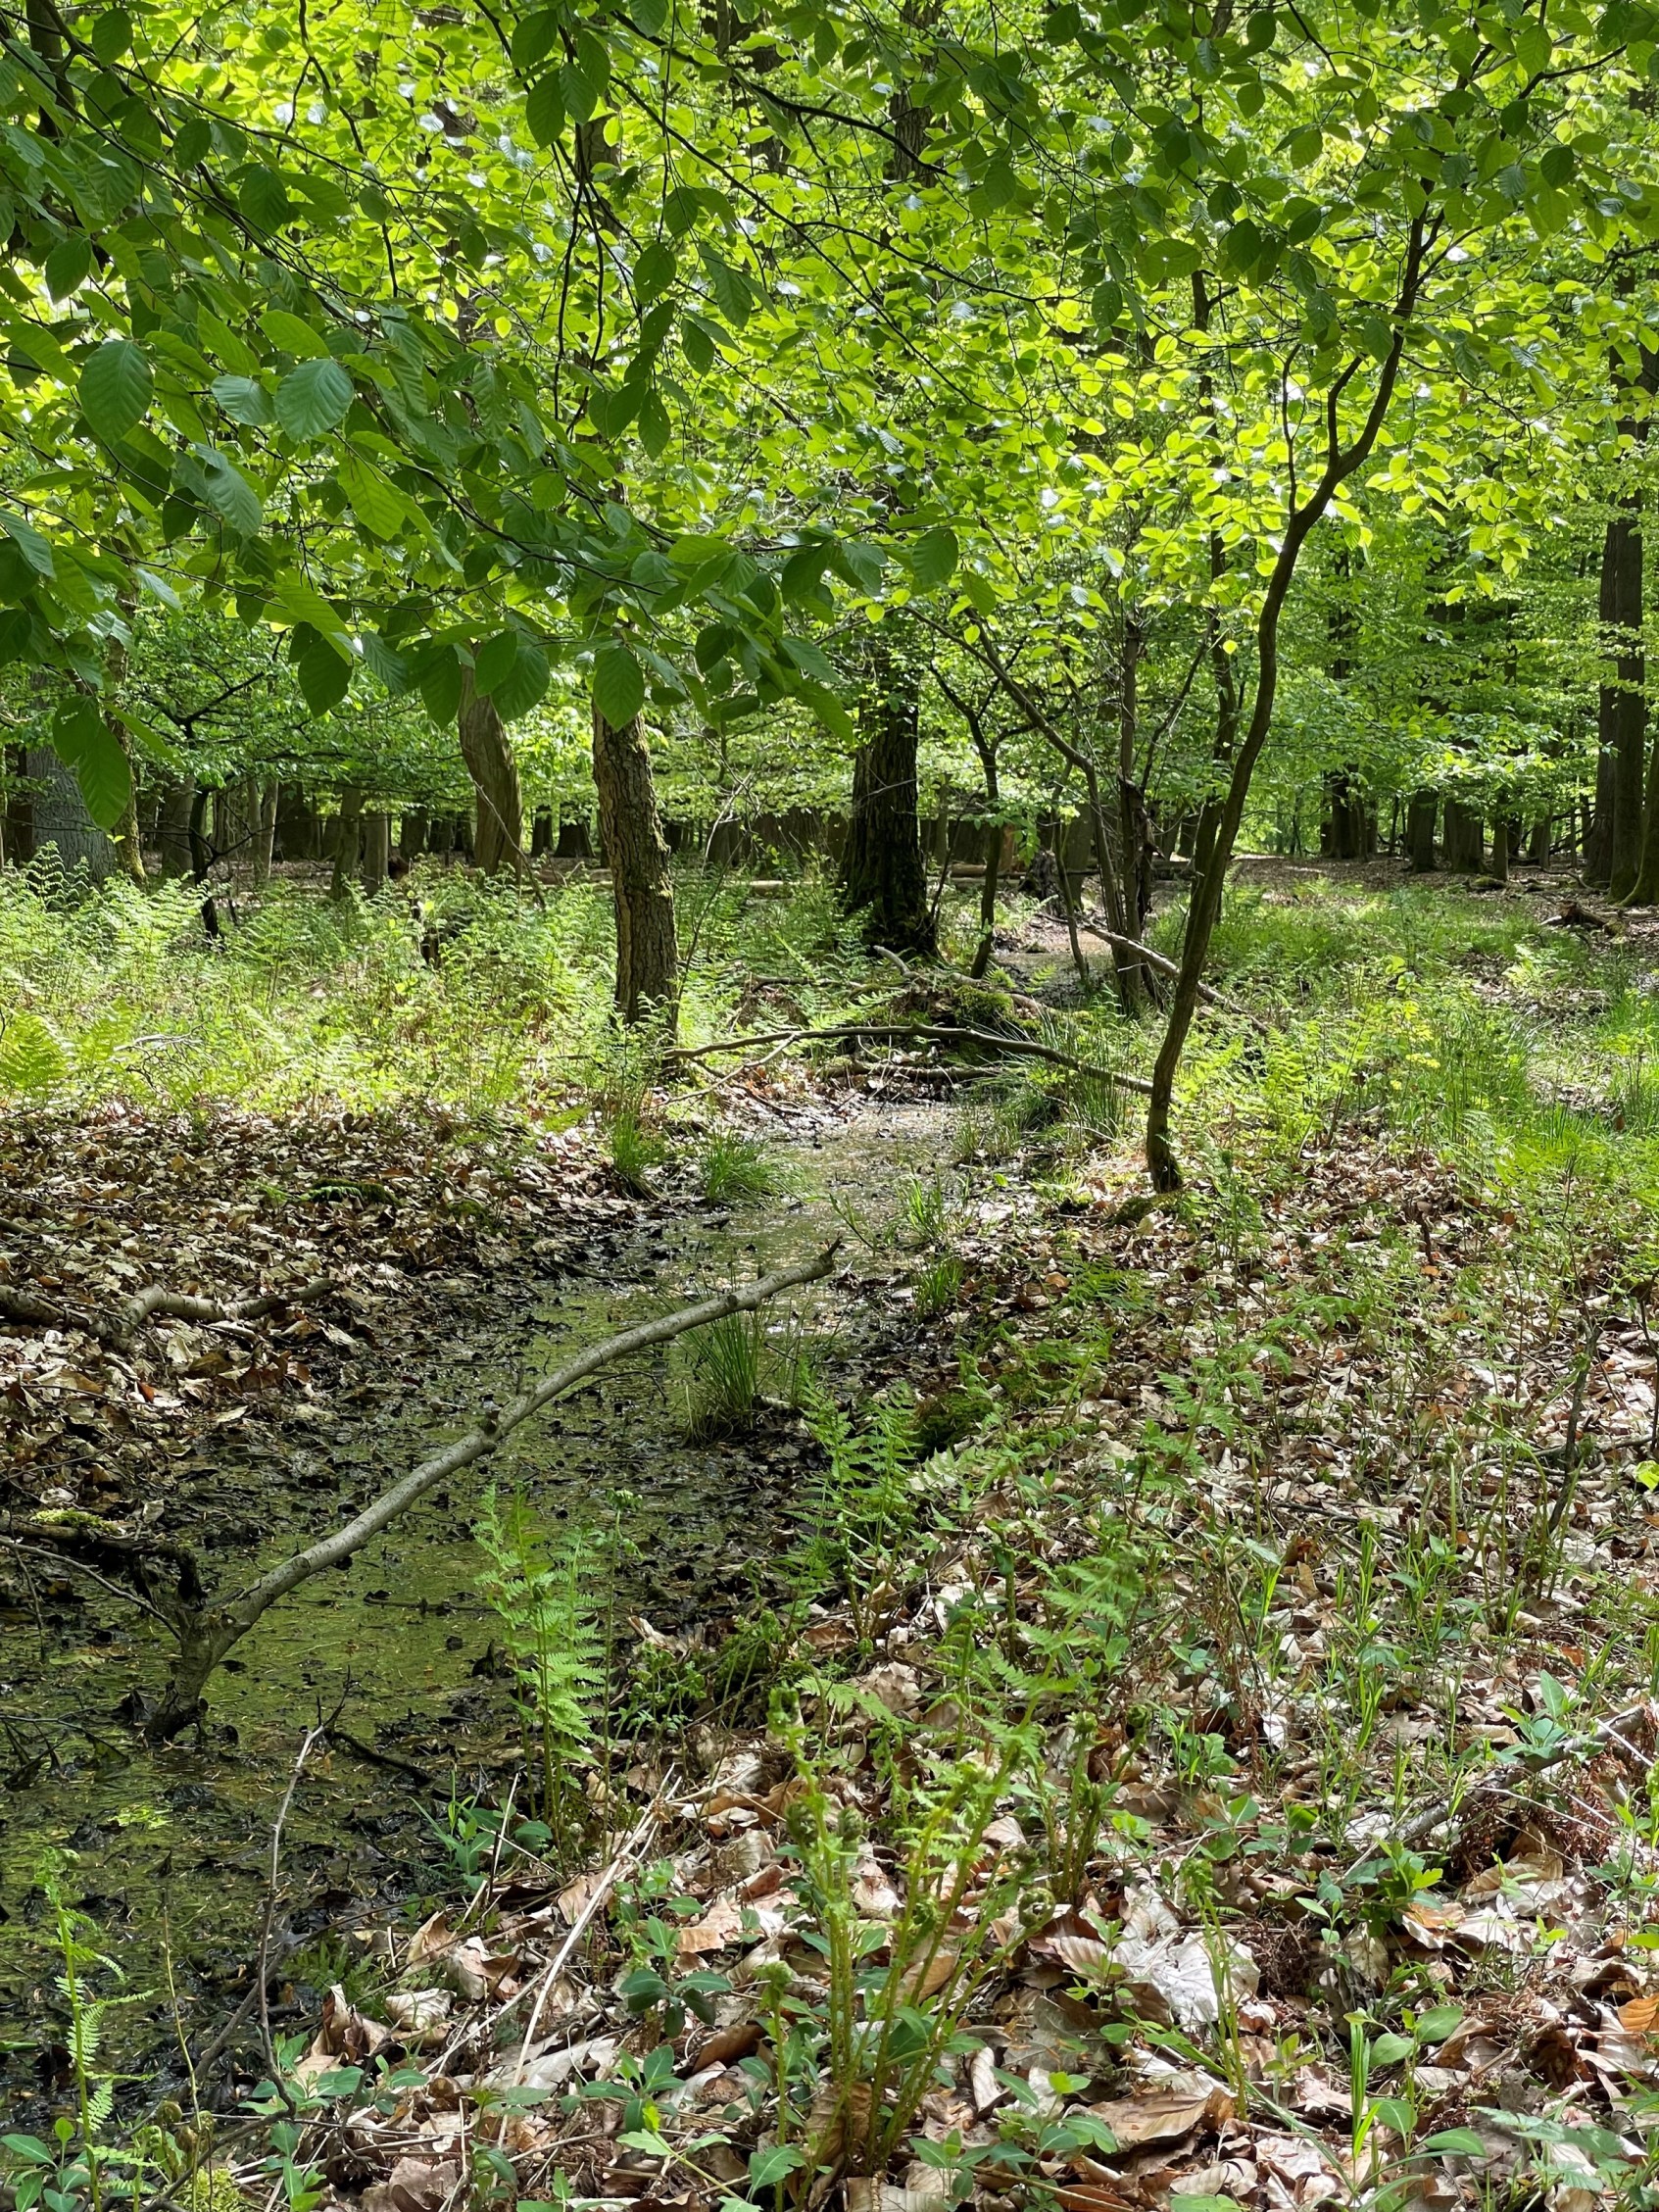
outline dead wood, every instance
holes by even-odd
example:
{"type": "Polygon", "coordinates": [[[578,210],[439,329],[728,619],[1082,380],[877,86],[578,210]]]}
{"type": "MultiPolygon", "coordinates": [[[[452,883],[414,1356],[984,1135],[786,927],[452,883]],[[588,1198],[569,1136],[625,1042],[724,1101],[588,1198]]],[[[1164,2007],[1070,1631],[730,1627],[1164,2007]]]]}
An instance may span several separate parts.
{"type": "Polygon", "coordinates": [[[153,1740],[171,1740],[196,1718],[205,1685],[222,1658],[277,1599],[307,1580],[345,1561],[426,1493],[495,1450],[504,1438],[600,1368],[735,1313],[751,1311],[787,1290],[821,1278],[829,1272],[840,1240],[812,1258],[779,1269],[744,1289],[716,1293],[656,1319],[640,1323],[596,1344],[472,1427],[459,1440],[423,1460],[349,1522],[279,1563],[236,1596],[219,1604],[175,1609],[170,1622],[179,1642],[179,1655],[163,1700],[145,1724],[153,1740]]]}
{"type": "Polygon", "coordinates": [[[293,1289],[227,1303],[177,1294],[158,1285],[146,1286],[129,1300],[117,1318],[93,1314],[82,1315],[28,1291],[0,1285],[0,1318],[32,1327],[79,1329],[116,1352],[127,1350],[144,1323],[158,1315],[208,1324],[254,1320],[289,1304],[311,1303],[333,1288],[330,1278],[318,1277],[293,1289]]]}
{"type": "Polygon", "coordinates": [[[854,1038],[891,1042],[925,1041],[972,1045],[1016,1057],[1033,1057],[1142,1095],[1150,1096],[1150,1083],[1119,1071],[1092,1063],[1032,1039],[961,1025],[852,1022],[822,1028],[787,1030],[733,1038],[694,1048],[675,1047],[663,1057],[668,1060],[690,1062],[712,1057],[785,1043],[839,1042],[854,1038]]]}
{"type": "MultiPolygon", "coordinates": [[[[1174,979],[1179,973],[1178,963],[1137,940],[1111,930],[1102,923],[1079,915],[1079,928],[1085,933],[1107,943],[1115,953],[1121,951],[1164,976],[1174,979]]],[[[1201,998],[1246,1020],[1262,1035],[1270,1034],[1270,1025],[1236,999],[1207,983],[1201,983],[1198,990],[1201,998]]]]}

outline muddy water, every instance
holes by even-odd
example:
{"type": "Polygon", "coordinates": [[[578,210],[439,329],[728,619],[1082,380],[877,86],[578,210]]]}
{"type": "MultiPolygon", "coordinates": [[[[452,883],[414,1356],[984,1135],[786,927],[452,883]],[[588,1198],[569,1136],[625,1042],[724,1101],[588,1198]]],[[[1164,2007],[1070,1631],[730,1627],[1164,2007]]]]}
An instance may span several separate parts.
{"type": "MultiPolygon", "coordinates": [[[[815,1449],[798,1420],[781,1414],[742,1441],[692,1445],[683,1422],[684,1352],[668,1350],[610,1372],[513,1438],[488,1467],[424,1500],[340,1572],[317,1578],[275,1606],[211,1683],[204,1738],[150,1750],[115,1715],[133,1688],[153,1696],[165,1676],[169,1647],[125,1609],[70,1605],[0,1625],[0,2106],[32,2107],[51,2077],[56,2011],[45,1907],[33,1876],[47,1851],[63,1852],[66,1896],[91,1914],[137,2000],[111,2017],[107,2052],[151,2079],[167,2073],[172,2000],[197,2048],[234,2007],[256,1946],[272,1819],[303,1731],[347,1695],[341,1726],[398,1767],[334,1748],[308,1773],[291,1812],[283,1866],[296,1933],[341,1927],[454,1884],[453,1860],[433,1828],[452,1794],[492,1790],[515,1756],[509,1699],[492,1662],[493,1625],[474,1589],[481,1562],[469,1533],[482,1481],[519,1486],[549,1518],[619,1515],[635,1551],[623,1564],[617,1606],[666,1632],[755,1609],[802,1523],[815,1449]]],[[[642,1219],[617,1252],[592,1254],[593,1273],[540,1286],[519,1314],[442,1347],[406,1347],[396,1388],[371,1408],[335,1407],[308,1431],[285,1430],[280,1453],[234,1500],[267,1564],[369,1498],[480,1405],[590,1342],[710,1287],[805,1256],[848,1226],[878,1227],[894,1215],[909,1172],[931,1172],[944,1149],[945,1108],[887,1105],[781,1148],[800,1189],[719,1212],[688,1208],[642,1219]]],[[[860,1356],[892,1323],[841,1284],[796,1294],[832,1395],[855,1394],[860,1356]]],[[[296,1957],[296,2008],[336,1970],[315,1943],[296,1957]]],[[[846,1254],[856,1272],[867,1255],[850,1235],[846,1254]]]]}

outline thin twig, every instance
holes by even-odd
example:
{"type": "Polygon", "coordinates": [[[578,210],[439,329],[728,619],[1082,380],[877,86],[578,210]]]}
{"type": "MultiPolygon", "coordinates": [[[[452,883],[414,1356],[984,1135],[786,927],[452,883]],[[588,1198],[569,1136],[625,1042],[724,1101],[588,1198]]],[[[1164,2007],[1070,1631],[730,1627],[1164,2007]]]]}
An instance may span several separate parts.
{"type": "Polygon", "coordinates": [[[272,1830],[269,1870],[262,1918],[257,1973],[262,2040],[272,2085],[291,2116],[296,2108],[280,2072],[270,2029],[268,1999],[268,1951],[279,1880],[281,1844],[286,1820],[304,1766],[316,1743],[326,1737],[344,1707],[349,1691],[349,1685],[327,1721],[320,1720],[303,1737],[272,1830]]]}
{"type": "Polygon", "coordinates": [[[656,1827],[664,1800],[677,1777],[672,1767],[620,1849],[596,1879],[593,1888],[576,1916],[565,1939],[542,1976],[520,2047],[510,2078],[510,2085],[519,2082],[545,2002],[580,1938],[624,1872],[635,1862],[656,1827]]]}

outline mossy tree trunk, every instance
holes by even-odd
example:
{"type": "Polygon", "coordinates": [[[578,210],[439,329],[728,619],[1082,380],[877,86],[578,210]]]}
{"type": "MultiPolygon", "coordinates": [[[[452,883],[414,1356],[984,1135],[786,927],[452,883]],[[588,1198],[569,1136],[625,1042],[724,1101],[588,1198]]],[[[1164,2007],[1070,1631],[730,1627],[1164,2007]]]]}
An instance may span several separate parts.
{"type": "Polygon", "coordinates": [[[932,954],[937,940],[921,846],[918,801],[919,683],[916,671],[901,661],[887,640],[878,637],[871,649],[869,671],[859,710],[859,742],[854,761],[850,828],[841,868],[848,909],[865,914],[870,940],[900,953],[932,954]]]}
{"type": "Polygon", "coordinates": [[[517,766],[493,698],[475,692],[470,669],[464,674],[458,721],[461,749],[474,787],[476,806],[474,862],[487,874],[493,875],[508,867],[521,874],[526,864],[522,847],[522,802],[517,766]]]}

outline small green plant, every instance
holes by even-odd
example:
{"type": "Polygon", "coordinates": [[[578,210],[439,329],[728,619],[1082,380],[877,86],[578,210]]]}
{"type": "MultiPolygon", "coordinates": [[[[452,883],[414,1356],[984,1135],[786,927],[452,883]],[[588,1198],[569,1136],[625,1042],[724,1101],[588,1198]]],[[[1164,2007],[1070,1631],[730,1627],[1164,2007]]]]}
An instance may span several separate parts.
{"type": "Polygon", "coordinates": [[[761,1403],[765,1345],[764,1324],[758,1312],[728,1314],[699,1332],[687,1356],[686,1394],[688,1434],[699,1442],[741,1434],[753,1421],[761,1403]]]}
{"type": "Polygon", "coordinates": [[[639,1109],[629,1106],[618,1110],[609,1124],[609,1142],[611,1164],[618,1179],[631,1194],[642,1195],[648,1194],[650,1171],[661,1163],[666,1154],[665,1144],[658,1132],[647,1126],[639,1109]]]}
{"type": "Polygon", "coordinates": [[[557,1856],[567,1857],[581,1835],[583,1795],[576,1778],[577,1764],[592,1745],[603,1685],[596,1608],[586,1584],[592,1566],[591,1546],[578,1526],[550,1535],[521,1495],[514,1494],[504,1506],[493,1484],[483,1493],[475,1537],[490,1563],[477,1584],[496,1613],[514,1663],[517,1708],[525,1733],[526,1768],[539,1778],[540,1813],[557,1856]]]}
{"type": "Polygon", "coordinates": [[[771,1195],[782,1187],[784,1178],[779,1167],[759,1141],[718,1128],[709,1134],[698,1159],[698,1179],[704,1197],[713,1204],[771,1195]]]}
{"type": "Polygon", "coordinates": [[[961,1259],[955,1253],[945,1253],[932,1260],[916,1273],[913,1284],[913,1307],[918,1318],[929,1319],[950,1310],[957,1304],[960,1296],[964,1271],[961,1259]]]}

